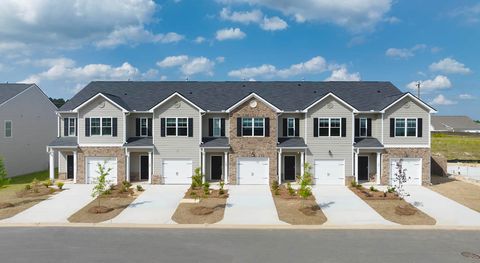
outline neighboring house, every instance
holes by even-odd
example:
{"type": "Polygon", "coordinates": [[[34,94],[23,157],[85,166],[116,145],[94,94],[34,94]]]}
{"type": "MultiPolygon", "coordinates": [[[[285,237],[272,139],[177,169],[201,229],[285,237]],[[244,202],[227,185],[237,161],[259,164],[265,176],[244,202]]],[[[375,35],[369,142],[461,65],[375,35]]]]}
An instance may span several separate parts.
{"type": "Polygon", "coordinates": [[[15,176],[48,169],[48,158],[46,147],[56,136],[57,118],[56,113],[57,109],[55,106],[36,84],[0,84],[0,155],[4,160],[8,176],[15,176]]]}
{"type": "Polygon", "coordinates": [[[389,82],[129,82],[90,82],[57,112],[62,119],[58,128],[61,136],[49,145],[53,162],[54,153],[59,152],[59,172],[61,177],[71,179],[78,183],[93,183],[97,175],[98,164],[104,163],[112,169],[109,178],[110,182],[131,181],[144,181],[156,184],[190,184],[194,169],[199,166],[208,181],[224,181],[231,184],[268,184],[274,181],[284,182],[293,181],[304,173],[304,162],[310,163],[316,184],[344,185],[353,179],[388,185],[396,163],[401,159],[408,175],[408,184],[430,183],[430,116],[435,110],[411,94],[402,92],[389,82]]]}
{"type": "Polygon", "coordinates": [[[440,116],[432,115],[431,126],[431,132],[457,132],[476,133],[480,133],[480,124],[475,122],[467,116],[440,116]]]}

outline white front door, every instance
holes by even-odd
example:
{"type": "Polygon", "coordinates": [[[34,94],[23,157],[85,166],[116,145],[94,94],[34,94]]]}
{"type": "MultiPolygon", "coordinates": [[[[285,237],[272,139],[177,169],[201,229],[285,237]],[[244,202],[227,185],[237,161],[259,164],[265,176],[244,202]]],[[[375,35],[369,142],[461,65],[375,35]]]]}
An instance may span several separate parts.
{"type": "Polygon", "coordinates": [[[238,184],[246,184],[259,185],[268,184],[269,180],[269,158],[238,158],[237,163],[238,184]]]}
{"type": "Polygon", "coordinates": [[[163,175],[165,179],[165,184],[191,184],[191,178],[193,173],[192,166],[192,160],[171,159],[163,160],[163,175]]]}
{"type": "Polygon", "coordinates": [[[86,172],[87,170],[86,180],[87,184],[95,184],[100,173],[99,172],[98,165],[105,165],[105,171],[108,171],[108,169],[111,169],[106,177],[106,181],[108,185],[113,184],[117,184],[117,159],[113,157],[86,157],[86,172]]]}
{"type": "Polygon", "coordinates": [[[404,171],[406,176],[406,181],[403,185],[421,185],[422,183],[421,175],[422,175],[422,158],[391,158],[390,161],[390,185],[398,185],[398,180],[395,180],[400,170],[404,171]]]}
{"type": "Polygon", "coordinates": [[[345,185],[345,160],[315,160],[315,183],[319,185],[345,185]]]}

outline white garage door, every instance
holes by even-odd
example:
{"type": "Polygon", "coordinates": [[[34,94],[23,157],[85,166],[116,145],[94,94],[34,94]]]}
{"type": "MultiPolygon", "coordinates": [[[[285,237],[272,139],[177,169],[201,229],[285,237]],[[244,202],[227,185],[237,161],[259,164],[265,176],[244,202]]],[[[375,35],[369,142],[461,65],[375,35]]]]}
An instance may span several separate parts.
{"type": "Polygon", "coordinates": [[[86,157],[87,170],[86,168],[87,174],[87,184],[95,184],[99,175],[98,165],[105,165],[106,170],[111,169],[109,173],[106,178],[107,185],[113,184],[117,184],[117,159],[113,157],[86,157]]]}
{"type": "Polygon", "coordinates": [[[238,184],[252,184],[259,185],[268,184],[269,174],[269,162],[268,158],[238,158],[237,162],[238,164],[238,184]]]}
{"type": "Polygon", "coordinates": [[[173,159],[171,160],[163,160],[163,175],[165,179],[165,184],[191,184],[191,178],[193,173],[192,168],[192,160],[185,160],[173,159]]]}
{"type": "Polygon", "coordinates": [[[399,172],[400,169],[397,164],[401,164],[401,168],[406,174],[407,181],[404,185],[421,185],[422,179],[421,181],[422,167],[422,158],[405,158],[401,159],[397,158],[391,158],[390,161],[391,168],[390,171],[390,184],[395,185],[399,183],[393,180],[399,172]]]}
{"type": "Polygon", "coordinates": [[[345,160],[315,160],[315,180],[316,184],[321,185],[345,185],[345,160]]]}

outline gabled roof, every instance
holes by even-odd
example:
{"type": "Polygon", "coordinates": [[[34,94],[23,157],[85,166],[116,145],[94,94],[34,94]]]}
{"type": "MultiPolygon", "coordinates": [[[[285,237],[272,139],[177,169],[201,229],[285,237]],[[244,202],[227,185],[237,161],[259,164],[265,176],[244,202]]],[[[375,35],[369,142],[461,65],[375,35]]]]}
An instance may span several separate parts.
{"type": "Polygon", "coordinates": [[[1,105],[16,96],[24,91],[34,85],[35,84],[17,84],[15,83],[11,84],[7,83],[9,84],[0,84],[0,105],[1,105]]]}
{"type": "Polygon", "coordinates": [[[260,96],[255,93],[252,93],[247,96],[243,98],[233,105],[226,110],[228,112],[232,111],[233,110],[241,105],[251,98],[255,98],[259,100],[263,103],[265,104],[272,109],[277,112],[281,112],[281,110],[274,105],[269,102],[260,96]]]}
{"type": "Polygon", "coordinates": [[[105,93],[99,93],[97,94],[81,104],[74,108],[73,111],[77,111],[79,109],[83,107],[92,101],[99,97],[102,97],[123,111],[128,111],[129,109],[128,105],[119,97],[111,94],[105,93]]]}
{"type": "Polygon", "coordinates": [[[429,109],[430,113],[435,113],[438,111],[417,97],[413,95],[409,92],[407,92],[388,105],[383,109],[382,108],[382,112],[385,112],[386,110],[394,105],[403,99],[407,97],[409,97],[413,99],[413,100],[417,102],[424,107],[428,109],[429,109]]]}
{"type": "Polygon", "coordinates": [[[70,111],[99,93],[108,94],[118,97],[125,104],[125,108],[137,111],[147,111],[176,92],[205,111],[225,111],[250,94],[254,93],[282,111],[301,111],[314,103],[326,95],[332,93],[359,111],[380,111],[405,94],[389,82],[365,81],[326,82],[264,81],[215,81],[211,82],[177,81],[138,82],[129,81],[95,81],[90,83],[61,107],[60,111],[70,111]]]}
{"type": "Polygon", "coordinates": [[[480,130],[480,124],[475,123],[473,120],[466,116],[435,116],[435,115],[431,117],[431,124],[433,127],[433,131],[455,131],[476,130],[480,130]]]}

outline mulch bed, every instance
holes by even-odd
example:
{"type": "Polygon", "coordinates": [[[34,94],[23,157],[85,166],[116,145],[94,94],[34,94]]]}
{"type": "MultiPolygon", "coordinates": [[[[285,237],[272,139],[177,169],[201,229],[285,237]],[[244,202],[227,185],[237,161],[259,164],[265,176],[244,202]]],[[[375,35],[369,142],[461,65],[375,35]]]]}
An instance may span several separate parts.
{"type": "Polygon", "coordinates": [[[184,198],[189,199],[193,199],[198,198],[202,199],[211,198],[228,198],[228,190],[224,189],[222,194],[220,190],[216,190],[210,189],[208,195],[206,195],[203,189],[204,188],[194,188],[190,187],[185,194],[184,198]]]}
{"type": "Polygon", "coordinates": [[[319,225],[325,223],[327,219],[318,205],[316,201],[314,196],[312,195],[305,200],[296,194],[291,195],[288,190],[285,186],[281,185],[278,190],[277,194],[272,190],[272,194],[279,218],[280,220],[293,225],[319,225]]]}
{"type": "Polygon", "coordinates": [[[74,223],[98,223],[113,219],[115,217],[118,215],[134,201],[141,193],[130,188],[126,192],[122,192],[120,186],[116,186],[112,189],[110,194],[98,197],[87,205],[68,218],[68,221],[74,223]]]}
{"type": "Polygon", "coordinates": [[[436,220],[426,214],[401,198],[395,193],[385,193],[380,191],[376,192],[362,187],[349,187],[353,192],[363,200],[378,213],[387,220],[403,225],[436,225],[436,220]]]}

